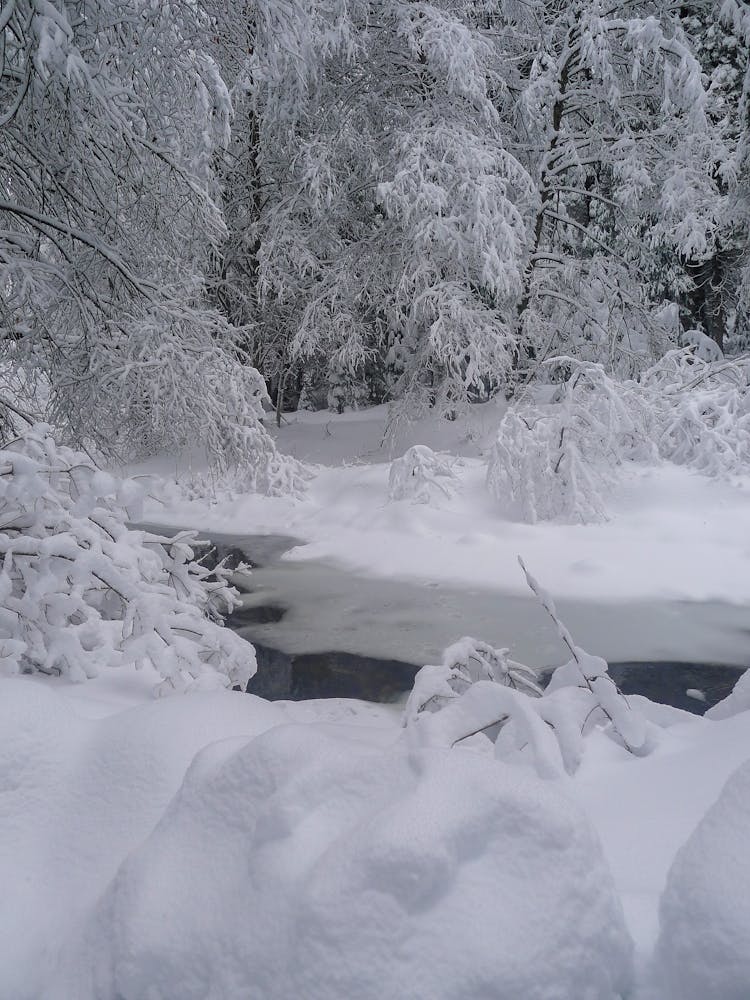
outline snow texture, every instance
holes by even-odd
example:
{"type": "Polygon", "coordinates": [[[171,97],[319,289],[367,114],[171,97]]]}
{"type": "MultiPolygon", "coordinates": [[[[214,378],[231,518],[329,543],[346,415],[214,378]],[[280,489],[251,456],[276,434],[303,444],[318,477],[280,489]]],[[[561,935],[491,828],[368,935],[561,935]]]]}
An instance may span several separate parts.
{"type": "Polygon", "coordinates": [[[750,981],[750,864],[747,847],[747,832],[750,827],[750,764],[748,760],[730,777],[718,800],[706,814],[674,860],[660,906],[661,931],[656,956],[656,964],[665,1000],[746,1000],[750,981]]]}
{"type": "MultiPolygon", "coordinates": [[[[81,718],[68,699],[35,679],[0,678],[0,989],[2,1000],[40,1000],[45,981],[54,976],[57,953],[65,936],[76,931],[124,860],[151,832],[178,787],[194,754],[209,742],[239,736],[247,738],[285,719],[281,709],[251,696],[222,691],[150,701],[99,721],[81,718]]],[[[70,989],[65,998],[82,998],[75,987],[70,989]]]]}
{"type": "Polygon", "coordinates": [[[241,747],[234,741],[212,745],[196,758],[180,790],[152,833],[120,868],[88,926],[83,943],[71,949],[46,998],[152,1000],[242,997],[266,1000],[356,998],[360,1000],[475,1000],[503,997],[529,1000],[612,999],[626,995],[631,983],[631,946],[599,845],[577,808],[550,788],[488,758],[468,752],[368,747],[339,728],[291,725],[278,727],[241,747]]]}

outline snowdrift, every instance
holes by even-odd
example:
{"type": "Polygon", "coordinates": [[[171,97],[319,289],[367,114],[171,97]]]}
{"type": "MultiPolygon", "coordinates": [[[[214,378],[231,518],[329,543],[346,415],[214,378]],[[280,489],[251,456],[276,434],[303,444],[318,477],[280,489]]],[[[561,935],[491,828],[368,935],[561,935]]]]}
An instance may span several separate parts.
{"type": "Polygon", "coordinates": [[[247,997],[256,1000],[384,1000],[472,1000],[503,997],[528,1000],[616,999],[631,985],[631,944],[599,843],[580,810],[551,785],[475,752],[411,749],[396,725],[363,727],[329,723],[289,724],[286,710],[244,695],[201,693],[142,705],[98,722],[79,718],[68,699],[37,682],[13,679],[0,684],[0,821],[4,833],[0,850],[0,995],[20,1000],[158,1000],[247,997]]]}
{"type": "MultiPolygon", "coordinates": [[[[52,976],[64,935],[74,935],[79,922],[85,918],[125,857],[150,834],[181,782],[193,755],[209,742],[241,734],[246,738],[285,719],[280,709],[251,696],[238,697],[227,692],[203,693],[153,701],[96,722],[79,717],[68,699],[36,681],[20,678],[0,679],[0,989],[1,1000],[39,1000],[44,982],[52,976]]],[[[79,995],[74,988],[66,997],[70,1000],[79,995]]]]}
{"type": "Polygon", "coordinates": [[[503,997],[530,1000],[568,1000],[572,997],[613,998],[623,995],[630,983],[631,945],[599,845],[578,809],[548,786],[474,754],[431,751],[410,753],[402,743],[384,750],[365,746],[329,729],[292,725],[276,728],[236,750],[231,744],[214,745],[199,755],[157,829],[122,866],[91,923],[83,951],[54,996],[153,1000],[246,997],[256,1000],[385,1000],[472,1000],[503,997]]]}
{"type": "Polygon", "coordinates": [[[747,832],[750,827],[750,760],[730,777],[719,798],[678,853],[670,871],[660,907],[661,932],[656,955],[656,966],[663,990],[663,1000],[746,1000],[750,991],[750,862],[747,849],[747,832]]]}

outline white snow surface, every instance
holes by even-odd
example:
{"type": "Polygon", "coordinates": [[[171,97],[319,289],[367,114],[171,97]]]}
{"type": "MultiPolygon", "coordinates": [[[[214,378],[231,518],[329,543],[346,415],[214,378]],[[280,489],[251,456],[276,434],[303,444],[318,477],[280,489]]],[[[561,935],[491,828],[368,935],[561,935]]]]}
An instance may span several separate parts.
{"type": "Polygon", "coordinates": [[[285,707],[236,693],[195,693],[131,707],[96,721],[80,716],[72,687],[15,678],[0,681],[0,778],[3,839],[0,851],[0,996],[32,1000],[161,1000],[203,998],[453,1000],[522,996],[528,1000],[606,999],[624,996],[632,980],[632,945],[598,839],[581,811],[564,790],[477,753],[413,747],[392,718],[354,703],[332,723],[309,702],[307,722],[293,722],[285,707]]]}
{"type": "MultiPolygon", "coordinates": [[[[343,700],[273,704],[234,692],[196,693],[148,701],[149,682],[111,670],[86,685],[14,677],[0,681],[0,997],[16,1000],[170,1000],[174,997],[340,1000],[379,998],[539,998],[559,1000],[629,996],[631,936],[635,943],[636,997],[666,1000],[650,990],[659,900],[675,855],[714,802],[729,774],[750,757],[748,713],[715,723],[631,697],[630,704],[661,729],[660,742],[649,757],[635,757],[598,729],[585,736],[586,750],[574,775],[537,779],[528,766],[493,759],[489,742],[453,751],[412,741],[393,708],[343,700]]],[[[727,830],[711,833],[718,845],[748,829],[727,813],[727,830]]],[[[709,877],[701,890],[711,897],[709,877]]]]}
{"type": "Polygon", "coordinates": [[[470,1000],[502,996],[541,1000],[622,997],[631,977],[631,945],[598,843],[577,809],[553,789],[487,759],[467,754],[368,747],[346,735],[309,726],[282,726],[237,748],[237,741],[212,746],[196,758],[178,793],[150,838],[123,864],[93,917],[84,946],[49,996],[151,1000],[245,997],[261,1000],[352,1000],[470,1000]]]}
{"type": "Polygon", "coordinates": [[[516,561],[519,552],[531,570],[556,597],[602,600],[676,599],[750,604],[750,476],[721,480],[668,464],[652,466],[628,463],[620,470],[621,484],[610,500],[609,519],[602,524],[580,525],[549,523],[530,525],[514,520],[513,511],[500,509],[485,488],[486,460],[499,420],[498,403],[473,406],[469,415],[452,422],[420,421],[381,446],[386,426],[386,407],[339,415],[303,412],[292,414],[276,436],[280,448],[319,465],[305,498],[271,498],[258,495],[223,496],[212,502],[175,500],[167,506],[154,504],[148,513],[158,522],[183,524],[209,531],[279,533],[298,537],[305,543],[284,556],[295,561],[327,559],[368,575],[460,583],[521,595],[528,591],[516,561]],[[453,467],[452,496],[436,495],[429,504],[389,499],[389,463],[417,442],[460,457],[453,467]]]}
{"type": "MultiPolygon", "coordinates": [[[[0,679],[0,973],[0,997],[15,1000],[40,997],[42,983],[52,974],[62,937],[88,913],[105,886],[113,878],[121,861],[148,836],[182,781],[186,769],[196,752],[208,743],[235,735],[250,736],[286,719],[280,708],[249,696],[243,698],[226,692],[202,693],[144,703],[98,720],[83,717],[70,699],[43,684],[23,678],[0,679]]],[[[67,687],[76,693],[83,688],[67,687]]]]}
{"type": "MultiPolygon", "coordinates": [[[[750,791],[750,715],[743,696],[705,720],[631,696],[627,702],[660,735],[649,756],[637,757],[595,725],[576,737],[576,768],[549,768],[546,780],[534,776],[528,749],[497,759],[481,735],[451,750],[402,730],[397,709],[344,700],[272,704],[238,693],[202,691],[154,702],[155,670],[110,669],[83,685],[44,677],[0,679],[0,1000],[412,1000],[744,1000],[749,994],[750,913],[746,837],[750,791]]],[[[747,480],[717,481],[672,467],[630,468],[613,500],[609,522],[592,526],[522,525],[494,507],[483,486],[483,452],[497,424],[498,412],[476,407],[470,421],[418,426],[396,444],[395,455],[418,443],[459,456],[453,494],[424,504],[388,500],[388,454],[379,448],[385,414],[303,415],[281,430],[280,444],[322,464],[305,500],[223,496],[214,502],[178,500],[150,512],[154,520],[235,534],[282,533],[303,541],[285,564],[291,573],[325,560],[345,594],[354,572],[380,579],[397,606],[412,585],[431,595],[433,617],[453,640],[467,632],[461,609],[443,604],[440,594],[465,592],[467,608],[485,592],[509,597],[501,634],[481,637],[512,648],[530,619],[519,613],[524,582],[515,562],[518,552],[551,593],[575,640],[597,657],[611,653],[584,631],[592,608],[611,607],[598,626],[604,642],[624,603],[665,618],[662,637],[683,629],[682,648],[706,656],[731,619],[733,662],[742,662],[748,636],[741,631],[750,602],[750,509],[747,480]],[[724,609],[706,638],[701,601],[724,609]],[[686,600],[684,618],[666,614],[686,600]]],[[[635,651],[648,645],[642,618],[618,626],[635,651]]],[[[314,573],[308,579],[312,615],[317,614],[314,573]]],[[[565,660],[550,646],[548,663],[565,660]]]]}
{"type": "Polygon", "coordinates": [[[718,800],[707,812],[687,842],[679,851],[670,870],[660,909],[661,931],[656,954],[657,974],[663,1000],[746,1000],[750,992],[750,855],[748,851],[747,834],[750,829],[750,761],[746,761],[729,779],[718,800]]]}

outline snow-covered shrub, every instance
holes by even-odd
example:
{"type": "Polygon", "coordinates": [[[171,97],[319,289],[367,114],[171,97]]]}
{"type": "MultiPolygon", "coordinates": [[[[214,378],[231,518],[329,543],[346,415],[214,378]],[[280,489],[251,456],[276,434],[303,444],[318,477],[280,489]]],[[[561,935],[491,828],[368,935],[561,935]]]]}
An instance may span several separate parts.
{"type": "Polygon", "coordinates": [[[605,498],[615,482],[617,469],[626,461],[670,461],[710,475],[729,475],[750,471],[750,360],[703,360],[692,347],[670,352],[636,381],[616,381],[601,366],[564,357],[549,361],[564,368],[569,374],[554,403],[543,406],[517,404],[506,411],[488,463],[487,486],[494,499],[526,521],[557,520],[586,523],[606,518],[605,498]]]}
{"type": "Polygon", "coordinates": [[[419,671],[405,710],[404,723],[417,743],[449,747],[481,732],[494,738],[496,758],[513,759],[529,746],[535,768],[541,777],[552,777],[578,769],[584,750],[583,736],[593,728],[603,728],[628,751],[639,756],[649,753],[655,745],[657,729],[639,712],[634,711],[609,675],[606,661],[579,648],[558,616],[553,600],[519,561],[528,583],[555,624],[559,636],[570,652],[571,660],[555,671],[547,689],[541,692],[530,669],[506,659],[507,650],[493,650],[489,645],[466,638],[446,651],[442,667],[428,666],[419,671]]]}
{"type": "Polygon", "coordinates": [[[524,665],[507,658],[508,649],[502,648],[496,649],[487,643],[468,637],[464,637],[444,650],[441,664],[423,666],[415,677],[414,685],[406,704],[403,724],[408,725],[423,711],[435,712],[442,708],[451,700],[461,695],[473,684],[479,681],[491,681],[526,693],[532,696],[540,696],[542,692],[536,681],[534,672],[524,665]]]}
{"type": "Polygon", "coordinates": [[[432,451],[428,446],[416,445],[409,448],[401,458],[394,460],[391,464],[389,476],[389,495],[391,500],[411,499],[415,502],[429,503],[436,491],[449,499],[453,494],[452,486],[456,479],[451,463],[446,457],[432,451]]]}
{"type": "Polygon", "coordinates": [[[720,795],[674,858],[660,902],[660,934],[656,951],[656,967],[660,998],[668,1000],[744,1000],[748,995],[750,980],[750,857],[747,844],[747,832],[750,827],[750,764],[748,760],[731,775],[720,795]]]}
{"type": "Polygon", "coordinates": [[[695,357],[704,362],[714,362],[723,360],[723,352],[717,343],[703,332],[701,329],[694,328],[684,331],[679,338],[681,344],[687,347],[693,347],[693,352],[695,357]]]}
{"type": "Polygon", "coordinates": [[[651,415],[651,433],[660,457],[676,464],[688,466],[708,475],[730,475],[750,472],[750,359],[704,361],[690,348],[671,352],[644,374],[639,387],[651,415]]]}
{"type": "MultiPolygon", "coordinates": [[[[191,477],[194,490],[205,492],[221,481],[246,491],[276,495],[299,494],[305,489],[300,463],[280,453],[263,423],[268,395],[263,377],[241,357],[214,343],[209,347],[196,338],[186,346],[178,323],[173,331],[154,319],[152,325],[133,330],[124,340],[115,371],[109,372],[103,359],[99,365],[100,377],[83,402],[108,414],[100,420],[94,439],[106,455],[114,442],[118,452],[128,457],[144,457],[160,450],[205,456],[211,464],[209,472],[191,477]]],[[[52,411],[56,426],[72,406],[56,389],[57,402],[52,411]]],[[[79,422],[68,419],[74,440],[84,439],[88,433],[86,419],[82,415],[79,422]]]]}
{"type": "Polygon", "coordinates": [[[301,499],[306,494],[308,482],[314,475],[311,467],[296,459],[279,451],[265,430],[259,431],[254,427],[247,427],[247,446],[251,452],[255,441],[254,457],[249,464],[239,463],[222,467],[215,464],[207,469],[192,470],[180,475],[176,483],[178,494],[189,500],[210,498],[214,502],[224,499],[232,500],[238,495],[256,492],[269,496],[301,499]]]}
{"type": "Polygon", "coordinates": [[[614,469],[625,457],[644,450],[643,415],[634,383],[619,383],[608,375],[601,365],[557,357],[553,362],[570,370],[570,376],[562,387],[559,403],[545,406],[510,407],[502,420],[487,469],[487,485],[490,492],[504,507],[515,508],[527,522],[555,519],[586,522],[604,519],[606,515],[604,498],[612,483],[614,469]]]}
{"type": "Polygon", "coordinates": [[[182,688],[191,683],[219,678],[222,684],[245,684],[256,670],[254,648],[220,625],[222,615],[232,608],[235,595],[222,568],[207,570],[193,560],[194,534],[185,531],[170,539],[127,527],[127,519],[137,515],[143,490],[133,480],[121,480],[99,470],[86,455],[57,444],[48,426],[39,423],[0,452],[0,668],[5,672],[61,672],[79,681],[96,675],[99,667],[151,663],[170,688],[182,688]]]}

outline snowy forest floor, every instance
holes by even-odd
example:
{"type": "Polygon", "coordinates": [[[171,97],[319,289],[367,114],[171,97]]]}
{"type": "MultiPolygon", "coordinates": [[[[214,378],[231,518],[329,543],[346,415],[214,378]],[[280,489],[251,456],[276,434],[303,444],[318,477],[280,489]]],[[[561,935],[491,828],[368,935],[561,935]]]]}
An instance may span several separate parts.
{"type": "MultiPolygon", "coordinates": [[[[744,997],[750,988],[750,910],[729,891],[728,911],[716,864],[731,868],[737,895],[749,887],[746,798],[725,807],[718,840],[695,834],[729,778],[750,757],[750,726],[746,712],[720,722],[643,704],[645,713],[662,728],[658,747],[648,757],[636,758],[596,730],[586,740],[586,754],[574,777],[542,782],[522,762],[516,769],[495,761],[481,748],[417,751],[405,744],[397,707],[338,699],[272,703],[226,692],[200,692],[153,702],[151,691],[157,676],[115,669],[78,687],[61,678],[4,679],[0,698],[0,998],[78,1000],[644,1000],[744,997]],[[669,871],[689,837],[691,845],[659,910],[669,871]],[[635,944],[635,985],[628,972],[629,937],[635,944]],[[675,900],[694,922],[680,925],[675,900]]],[[[277,435],[281,449],[319,466],[303,499],[221,494],[213,501],[153,503],[148,518],[209,532],[289,534],[301,543],[283,556],[291,569],[316,561],[340,567],[342,573],[521,597],[524,585],[515,557],[520,554],[562,605],[668,608],[689,601],[690,613],[677,625],[668,620],[658,638],[624,626],[632,654],[683,653],[686,658],[750,662],[750,480],[716,481],[672,466],[631,467],[610,499],[610,520],[591,526],[521,524],[503,516],[484,489],[484,453],[499,418],[491,405],[473,408],[470,420],[419,424],[381,448],[385,410],[290,415],[277,435]],[[456,494],[430,504],[388,500],[388,461],[416,442],[454,455],[456,494]],[[710,604],[730,614],[734,630],[728,640],[715,620],[703,647],[699,607],[710,604]],[[690,628],[672,648],[669,628],[690,628]]],[[[554,660],[554,648],[516,635],[478,636],[554,660]]],[[[454,639],[470,630],[460,616],[443,624],[454,639]]],[[[520,631],[529,626],[516,615],[501,622],[520,631]]]]}

